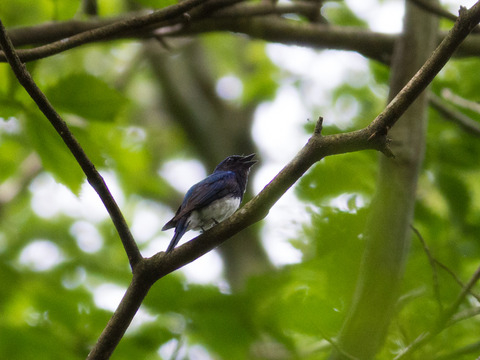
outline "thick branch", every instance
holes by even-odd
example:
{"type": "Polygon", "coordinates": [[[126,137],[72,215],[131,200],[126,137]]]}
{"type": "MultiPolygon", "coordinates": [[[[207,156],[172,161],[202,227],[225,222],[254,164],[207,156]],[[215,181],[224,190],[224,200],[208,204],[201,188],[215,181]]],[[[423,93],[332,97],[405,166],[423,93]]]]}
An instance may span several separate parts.
{"type": "Polygon", "coordinates": [[[116,202],[110,192],[103,179],[87,156],[82,148],[70,131],[67,125],[56,111],[42,92],[37,86],[25,66],[20,60],[14,49],[12,44],[7,35],[3,24],[0,19],[0,44],[15,75],[21,84],[32,98],[50,122],[72,153],[87,177],[88,181],[98,194],[110,215],[115,225],[121,239],[129,260],[132,270],[142,257],[124,218],[116,202]]]}

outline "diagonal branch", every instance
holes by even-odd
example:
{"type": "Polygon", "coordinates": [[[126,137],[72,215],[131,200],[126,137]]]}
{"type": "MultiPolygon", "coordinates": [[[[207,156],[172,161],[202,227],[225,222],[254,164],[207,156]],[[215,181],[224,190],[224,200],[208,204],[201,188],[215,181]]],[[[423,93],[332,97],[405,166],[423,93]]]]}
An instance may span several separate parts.
{"type": "Polygon", "coordinates": [[[466,133],[472,135],[476,136],[480,136],[480,123],[474,120],[460,111],[457,110],[445,104],[445,103],[441,98],[436,95],[432,93],[430,96],[430,105],[442,115],[446,120],[454,123],[461,127],[466,133]]]}
{"type": "Polygon", "coordinates": [[[455,123],[467,133],[476,136],[480,136],[480,123],[474,120],[460,111],[457,110],[452,107],[445,104],[445,101],[435,94],[431,93],[429,96],[430,105],[438,112],[443,116],[445,120],[455,123]]]}
{"type": "Polygon", "coordinates": [[[441,311],[443,307],[441,300],[439,285],[438,278],[437,266],[437,262],[431,252],[422,235],[418,229],[411,224],[411,228],[416,235],[420,241],[424,251],[426,254],[430,264],[432,271],[433,287],[435,298],[441,311]]]}
{"type": "Polygon", "coordinates": [[[111,194],[102,177],[99,173],[65,123],[36,84],[28,71],[17,55],[2,23],[0,19],[0,45],[4,52],[10,65],[18,80],[50,122],[72,153],[85,174],[90,184],[98,194],[105,206],[118,232],[128,257],[132,271],[142,257],[125,220],[115,200],[111,194]]]}

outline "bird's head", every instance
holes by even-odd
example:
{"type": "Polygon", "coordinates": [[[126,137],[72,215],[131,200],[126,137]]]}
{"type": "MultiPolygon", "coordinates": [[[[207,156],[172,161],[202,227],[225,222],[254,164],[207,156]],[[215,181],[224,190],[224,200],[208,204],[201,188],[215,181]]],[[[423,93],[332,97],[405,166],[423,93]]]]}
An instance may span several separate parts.
{"type": "Polygon", "coordinates": [[[221,171],[248,171],[258,160],[252,160],[256,154],[254,153],[246,156],[234,155],[228,157],[224,160],[216,167],[214,172],[221,171]]]}

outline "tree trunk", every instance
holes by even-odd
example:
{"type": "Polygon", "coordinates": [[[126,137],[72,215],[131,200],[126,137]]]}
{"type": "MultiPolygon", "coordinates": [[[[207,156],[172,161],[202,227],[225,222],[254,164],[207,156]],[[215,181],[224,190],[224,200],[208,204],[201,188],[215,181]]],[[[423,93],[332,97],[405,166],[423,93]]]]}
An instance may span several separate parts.
{"type": "MultiPolygon", "coordinates": [[[[390,131],[389,135],[392,139],[392,149],[396,157],[392,160],[381,155],[376,195],[371,207],[370,219],[366,227],[366,247],[352,304],[339,336],[339,346],[347,353],[359,359],[372,359],[383,345],[398,297],[411,237],[410,225],[413,218],[417,181],[424,154],[427,113],[426,93],[423,93],[390,131]]],[[[436,38],[437,18],[418,8],[407,0],[403,34],[396,46],[391,70],[390,99],[399,91],[421,66],[433,50],[436,38]]],[[[335,351],[330,356],[331,360],[348,359],[345,355],[335,351]]]]}

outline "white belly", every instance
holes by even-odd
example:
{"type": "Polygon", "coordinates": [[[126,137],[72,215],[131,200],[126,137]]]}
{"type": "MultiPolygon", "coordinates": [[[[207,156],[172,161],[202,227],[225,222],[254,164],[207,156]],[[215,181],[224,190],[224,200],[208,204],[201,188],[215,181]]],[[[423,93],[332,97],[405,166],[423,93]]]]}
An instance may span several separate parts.
{"type": "Polygon", "coordinates": [[[240,202],[240,198],[235,198],[231,197],[217,200],[213,202],[208,206],[200,210],[196,210],[192,212],[189,219],[188,230],[192,229],[195,230],[206,230],[223,221],[229,217],[239,208],[240,202]]]}

